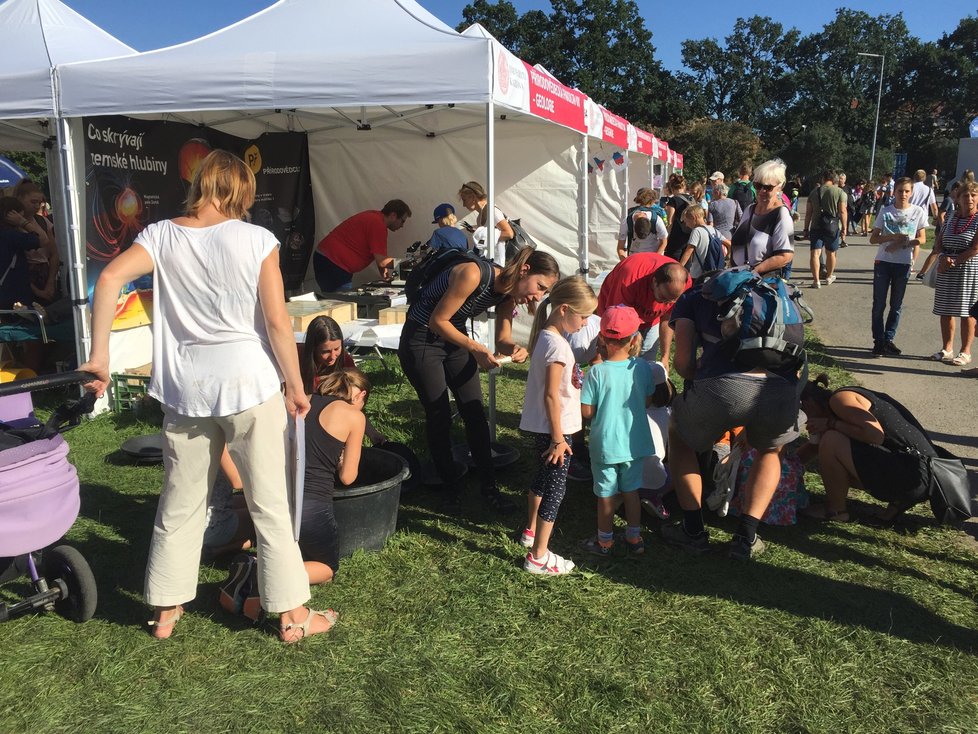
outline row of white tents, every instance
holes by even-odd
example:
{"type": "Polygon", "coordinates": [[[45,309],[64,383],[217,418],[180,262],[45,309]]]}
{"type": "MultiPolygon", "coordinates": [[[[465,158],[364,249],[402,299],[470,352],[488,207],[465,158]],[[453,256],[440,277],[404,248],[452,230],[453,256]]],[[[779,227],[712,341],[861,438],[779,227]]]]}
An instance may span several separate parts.
{"type": "Polygon", "coordinates": [[[537,240],[556,255],[565,273],[602,270],[614,263],[617,227],[636,188],[652,184],[654,171],[664,175],[682,167],[682,156],[652,136],[512,55],[478,25],[459,35],[412,0],[282,0],[253,16],[192,42],[139,54],[56,0],[6,0],[0,7],[0,45],[7,51],[0,73],[0,150],[47,149],[58,232],[77,305],[75,322],[80,359],[89,351],[84,231],[85,118],[110,115],[178,121],[207,126],[249,139],[270,131],[307,132],[318,238],[350,214],[394,198],[406,199],[416,213],[402,232],[392,237],[392,255],[431,233],[427,212],[442,201],[453,201],[461,183],[473,179],[486,183],[491,199],[509,216],[518,217],[537,240]],[[595,175],[595,158],[618,172],[595,175]]]}

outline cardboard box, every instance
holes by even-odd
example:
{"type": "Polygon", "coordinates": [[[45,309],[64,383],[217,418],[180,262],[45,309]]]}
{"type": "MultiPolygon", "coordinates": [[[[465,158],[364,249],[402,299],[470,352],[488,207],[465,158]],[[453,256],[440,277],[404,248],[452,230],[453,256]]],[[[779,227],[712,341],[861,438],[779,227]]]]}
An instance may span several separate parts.
{"type": "Polygon", "coordinates": [[[401,324],[405,323],[409,305],[398,305],[382,309],[378,313],[378,317],[379,325],[401,324]]]}
{"type": "Polygon", "coordinates": [[[299,332],[304,332],[312,320],[319,316],[329,316],[340,324],[355,320],[357,316],[357,305],[352,302],[333,300],[320,300],[318,301],[293,301],[286,304],[289,315],[291,317],[293,330],[299,332]]]}

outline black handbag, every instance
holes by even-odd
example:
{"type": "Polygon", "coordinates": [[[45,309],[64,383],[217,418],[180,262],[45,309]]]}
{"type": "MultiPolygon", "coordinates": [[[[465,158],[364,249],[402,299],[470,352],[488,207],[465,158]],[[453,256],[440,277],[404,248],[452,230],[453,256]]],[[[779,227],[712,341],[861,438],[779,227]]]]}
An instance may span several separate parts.
{"type": "Polygon", "coordinates": [[[931,509],[938,522],[944,524],[956,524],[972,518],[970,485],[966,469],[961,460],[942,447],[934,444],[937,457],[927,457],[926,464],[930,477],[928,486],[931,509]]]}

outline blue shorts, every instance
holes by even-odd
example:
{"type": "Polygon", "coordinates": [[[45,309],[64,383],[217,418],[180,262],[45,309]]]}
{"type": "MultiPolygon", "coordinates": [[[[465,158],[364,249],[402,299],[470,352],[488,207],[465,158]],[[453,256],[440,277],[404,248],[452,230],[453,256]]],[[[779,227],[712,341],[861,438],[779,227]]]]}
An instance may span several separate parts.
{"type": "Polygon", "coordinates": [[[634,492],[642,486],[644,458],[612,464],[605,464],[592,460],[591,470],[594,482],[593,489],[595,496],[602,498],[609,498],[621,493],[634,492]]]}
{"type": "Polygon", "coordinates": [[[810,239],[812,250],[820,250],[824,247],[827,252],[835,252],[840,248],[841,240],[841,233],[837,235],[834,239],[830,241],[827,235],[813,233],[810,239]]]}

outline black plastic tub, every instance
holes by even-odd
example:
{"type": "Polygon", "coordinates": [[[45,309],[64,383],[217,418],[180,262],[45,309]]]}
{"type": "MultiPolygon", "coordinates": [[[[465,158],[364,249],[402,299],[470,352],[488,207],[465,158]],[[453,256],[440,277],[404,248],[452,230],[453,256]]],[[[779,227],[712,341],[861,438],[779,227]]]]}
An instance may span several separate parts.
{"type": "Polygon", "coordinates": [[[349,487],[337,487],[334,496],[334,511],[338,527],[340,558],[346,558],[359,549],[372,550],[382,549],[386,541],[395,532],[402,481],[410,474],[407,464],[401,457],[378,448],[365,447],[362,451],[357,481],[349,487]]]}

